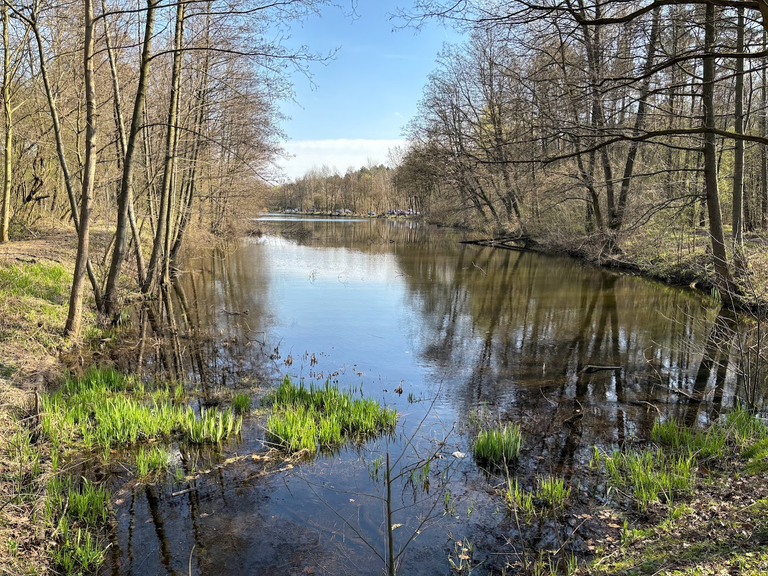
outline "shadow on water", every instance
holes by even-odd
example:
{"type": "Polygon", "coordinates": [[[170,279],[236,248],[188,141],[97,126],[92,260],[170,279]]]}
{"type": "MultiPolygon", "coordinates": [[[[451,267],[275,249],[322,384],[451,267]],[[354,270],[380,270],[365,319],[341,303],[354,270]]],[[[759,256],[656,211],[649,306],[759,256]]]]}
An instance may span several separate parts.
{"type": "Polygon", "coordinates": [[[385,484],[374,472],[388,454],[414,470],[425,454],[436,455],[424,481],[407,474],[392,484],[398,549],[407,543],[402,573],[449,573],[457,539],[474,544],[474,560],[488,570],[519,563],[521,550],[563,546],[578,553],[600,533],[598,524],[574,520],[576,512],[586,510],[587,495],[604,497],[604,482],[587,468],[595,445],[604,450],[646,441],[657,417],[674,417],[691,425],[708,423],[741,398],[760,406],[764,398],[763,376],[745,354],[760,325],[711,308],[700,294],[580,265],[571,260],[463,244],[458,233],[407,222],[272,218],[258,223],[263,234],[223,249],[191,255],[174,285],[157,300],[133,310],[128,334],[111,352],[120,368],[155,378],[182,380],[200,393],[202,403],[215,403],[233,389],[268,383],[285,373],[303,382],[334,381],[399,410],[397,434],[298,462],[264,461],[263,424],[258,415],[246,418],[240,440],[205,456],[184,448],[176,454],[190,480],[145,486],[133,483],[130,474],[114,474],[116,519],[107,574],[381,574],[386,541],[385,484]],[[519,462],[511,471],[522,487],[532,488],[543,476],[563,476],[582,491],[574,493],[570,512],[519,528],[496,493],[504,478],[484,471],[471,457],[471,442],[482,427],[511,421],[521,424],[525,439],[519,462]],[[417,521],[428,517],[429,531],[417,521]]]}

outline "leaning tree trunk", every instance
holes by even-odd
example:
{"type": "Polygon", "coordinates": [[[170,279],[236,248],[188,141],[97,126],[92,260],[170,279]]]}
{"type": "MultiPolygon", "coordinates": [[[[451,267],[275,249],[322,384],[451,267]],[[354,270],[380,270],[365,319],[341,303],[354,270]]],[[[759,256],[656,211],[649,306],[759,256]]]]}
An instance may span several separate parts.
{"type": "MultiPolygon", "coordinates": [[[[81,234],[80,227],[81,215],[79,211],[64,149],[61,125],[57,107],[55,102],[53,89],[49,80],[45,56],[44,46],[37,20],[37,13],[33,12],[31,18],[28,22],[35,37],[38,49],[40,72],[51,117],[58,158],[70,206],[73,222],[79,238],[81,234]]],[[[85,264],[92,287],[97,308],[102,310],[101,290],[90,260],[87,256],[85,264]]]]}
{"type": "MultiPolygon", "coordinates": [[[[130,130],[126,137],[122,129],[122,118],[117,118],[121,133],[121,143],[123,150],[123,169],[118,200],[118,215],[115,236],[115,243],[104,296],[104,311],[109,317],[117,312],[117,288],[121,269],[125,254],[127,231],[129,224],[132,231],[136,248],[140,285],[145,281],[143,258],[141,252],[140,240],[133,215],[133,175],[135,164],[134,159],[138,139],[142,126],[143,111],[146,97],[151,58],[151,48],[157,2],[157,0],[147,0],[147,11],[139,77],[130,130]]],[[[110,50],[110,62],[113,72],[113,85],[115,96],[119,103],[119,87],[112,54],[110,50]]],[[[118,111],[119,117],[123,115],[118,111]]]]}

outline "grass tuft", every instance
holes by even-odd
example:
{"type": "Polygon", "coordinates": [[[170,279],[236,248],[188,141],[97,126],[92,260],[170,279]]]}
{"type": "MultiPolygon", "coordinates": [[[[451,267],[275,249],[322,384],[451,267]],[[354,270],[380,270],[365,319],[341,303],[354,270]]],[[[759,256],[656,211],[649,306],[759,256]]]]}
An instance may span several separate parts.
{"type": "Polygon", "coordinates": [[[511,424],[502,427],[481,431],[478,436],[473,446],[474,453],[477,458],[494,466],[503,467],[515,461],[519,456],[523,441],[523,437],[519,425],[515,424],[511,424]]]}
{"type": "Polygon", "coordinates": [[[393,430],[397,419],[396,411],[382,407],[372,399],[356,398],[352,392],[343,391],[327,382],[322,386],[316,387],[312,385],[308,388],[301,384],[296,386],[287,375],[280,386],[264,400],[273,407],[267,423],[267,438],[292,453],[303,450],[315,451],[320,447],[331,447],[339,445],[348,439],[360,440],[378,433],[393,430]]]}

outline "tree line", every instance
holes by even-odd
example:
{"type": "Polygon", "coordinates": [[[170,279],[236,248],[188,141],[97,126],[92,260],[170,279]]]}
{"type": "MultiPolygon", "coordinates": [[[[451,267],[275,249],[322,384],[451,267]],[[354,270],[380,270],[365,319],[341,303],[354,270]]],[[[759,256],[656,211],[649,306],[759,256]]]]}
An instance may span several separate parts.
{"type": "Polygon", "coordinates": [[[412,10],[400,14],[415,26],[427,19],[437,19],[469,31],[469,40],[461,46],[445,46],[427,83],[417,116],[406,127],[409,144],[396,173],[402,193],[417,197],[427,211],[522,235],[553,231],[570,237],[589,238],[611,253],[620,250],[622,240],[642,226],[707,226],[715,281],[722,293],[734,291],[734,277],[744,270],[743,233],[768,227],[768,127],[768,76],[766,70],[768,4],[763,0],[648,0],[634,3],[621,0],[543,0],[510,2],[418,0],[412,10]],[[732,235],[726,238],[727,223],[731,223],[732,235]]]}
{"type": "Polygon", "coordinates": [[[39,0],[26,3],[7,0],[2,4],[3,55],[2,86],[4,131],[2,197],[0,201],[0,242],[8,242],[14,229],[44,215],[73,221],[78,233],[78,245],[66,332],[79,334],[84,296],[89,283],[98,310],[110,318],[120,313],[122,289],[149,293],[168,280],[191,221],[201,222],[217,233],[242,203],[266,185],[280,144],[278,101],[291,93],[286,73],[320,57],[305,47],[289,49],[284,40],[288,23],[316,12],[323,0],[244,1],[234,4],[220,0],[131,1],[85,0],[69,3],[39,0]],[[109,236],[105,253],[95,253],[89,244],[94,219],[104,223],[109,236]]]}
{"type": "MultiPolygon", "coordinates": [[[[367,213],[382,214],[388,211],[410,211],[409,213],[420,213],[422,209],[419,196],[408,193],[408,189],[398,186],[399,172],[383,164],[371,164],[358,169],[348,168],[343,176],[326,166],[312,169],[300,177],[271,190],[268,200],[270,206],[277,209],[292,209],[329,213],[339,210],[349,210],[353,213],[367,213]]],[[[401,151],[392,149],[389,155],[394,156],[393,163],[397,165],[397,158],[401,151]]]]}

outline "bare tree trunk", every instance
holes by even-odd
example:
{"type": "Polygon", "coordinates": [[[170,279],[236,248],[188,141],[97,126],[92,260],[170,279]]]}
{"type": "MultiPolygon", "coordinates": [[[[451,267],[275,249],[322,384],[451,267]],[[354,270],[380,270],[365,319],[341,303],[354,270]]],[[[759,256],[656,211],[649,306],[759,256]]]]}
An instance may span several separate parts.
{"type": "MultiPolygon", "coordinates": [[[[733,183],[732,229],[734,256],[734,262],[737,270],[741,271],[745,269],[743,249],[744,185],[743,181],[744,173],[744,141],[738,138],[735,143],[733,183]]],[[[744,131],[744,60],[736,57],[735,98],[735,132],[742,135],[744,131]]],[[[738,7],[737,40],[736,51],[740,54],[744,52],[744,7],[738,7]]]]}
{"type": "MultiPolygon", "coordinates": [[[[202,139],[202,133],[204,125],[208,100],[209,73],[210,65],[210,55],[206,51],[201,72],[201,84],[198,90],[197,105],[194,127],[194,137],[191,155],[191,167],[182,182],[183,197],[180,208],[176,236],[170,254],[170,262],[175,265],[191,215],[191,207],[195,196],[197,180],[197,165],[202,139]]],[[[209,31],[210,27],[209,22],[206,28],[206,49],[209,48],[209,31]]],[[[208,5],[210,13],[210,1],[208,5]]]]}
{"type": "MultiPolygon", "coordinates": [[[[118,216],[115,234],[115,243],[104,298],[105,313],[110,317],[117,312],[117,288],[121,269],[124,258],[127,230],[129,225],[134,236],[140,284],[144,282],[144,266],[140,240],[133,215],[133,188],[134,156],[141,127],[151,60],[151,48],[157,1],[147,0],[147,10],[140,71],[130,130],[126,138],[123,129],[121,137],[124,152],[123,169],[118,200],[118,216]]],[[[113,62],[114,58],[110,50],[110,61],[113,71],[113,82],[115,97],[119,102],[119,88],[116,71],[113,62]]],[[[121,117],[118,125],[123,126],[121,117]]]]}
{"type": "MultiPolygon", "coordinates": [[[[645,78],[641,85],[634,127],[634,134],[638,136],[645,124],[648,97],[650,92],[651,80],[651,71],[653,66],[656,49],[656,45],[659,36],[661,13],[660,9],[656,8],[653,13],[652,26],[644,69],[645,78]]],[[[634,172],[634,168],[639,145],[639,140],[633,140],[630,144],[625,164],[624,174],[622,178],[616,214],[611,217],[610,227],[617,230],[622,227],[628,199],[631,180],[634,172]]]]}
{"type": "Polygon", "coordinates": [[[80,219],[78,235],[78,246],[72,287],[69,300],[69,311],[64,333],[77,337],[80,333],[82,314],[84,284],[89,251],[89,236],[91,205],[96,167],[96,102],[93,58],[94,48],[94,19],[93,0],[84,0],[84,72],[86,103],[86,117],[85,160],[83,172],[80,219]]]}
{"type": "MultiPolygon", "coordinates": [[[[81,216],[79,212],[66,157],[64,149],[60,119],[48,75],[43,42],[37,21],[37,13],[33,12],[29,23],[37,43],[40,69],[40,73],[42,78],[51,116],[56,147],[63,178],[69,201],[72,218],[79,237],[81,234],[80,226],[81,216]]],[[[101,290],[90,260],[86,253],[86,268],[92,287],[97,308],[102,310],[101,290]]]]}
{"type": "Polygon", "coordinates": [[[177,5],[174,42],[174,50],[172,74],[172,82],[166,139],[166,152],[163,179],[153,249],[142,291],[146,293],[150,291],[154,285],[161,256],[163,265],[162,281],[167,281],[168,273],[169,246],[167,242],[168,223],[174,173],[175,172],[176,156],[178,109],[182,67],[184,22],[186,4],[181,0],[177,5]]]}
{"type": "Polygon", "coordinates": [[[7,4],[3,3],[2,8],[3,34],[4,61],[3,72],[3,85],[2,90],[5,127],[4,168],[3,181],[2,206],[0,221],[0,243],[9,242],[9,231],[12,175],[12,147],[13,135],[12,112],[10,88],[11,76],[10,46],[9,39],[9,13],[7,4]]]}
{"type": "MultiPolygon", "coordinates": [[[[760,147],[761,169],[761,199],[760,203],[761,207],[760,211],[761,215],[760,221],[761,229],[765,230],[768,226],[768,152],[765,145],[760,147]]],[[[762,108],[760,116],[760,134],[763,139],[768,135],[768,122],[766,118],[768,103],[768,70],[764,67],[761,73],[761,106],[762,108]]],[[[763,29],[762,38],[762,48],[764,52],[768,48],[768,32],[763,29]]]]}
{"type": "Polygon", "coordinates": [[[706,200],[715,272],[715,283],[724,300],[733,293],[734,287],[726,252],[718,187],[717,153],[715,135],[714,85],[715,79],[715,57],[713,52],[716,30],[716,7],[712,4],[705,4],[705,42],[704,46],[702,98],[704,111],[704,173],[706,200]]]}

